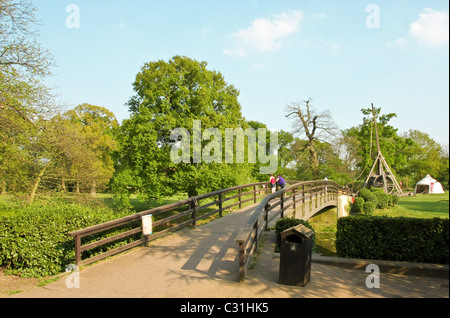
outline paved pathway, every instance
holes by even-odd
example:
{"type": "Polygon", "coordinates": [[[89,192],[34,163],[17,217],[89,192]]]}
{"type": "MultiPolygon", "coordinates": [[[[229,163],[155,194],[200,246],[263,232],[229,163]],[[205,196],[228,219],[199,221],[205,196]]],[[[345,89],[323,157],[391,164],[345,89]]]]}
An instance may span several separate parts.
{"type": "Polygon", "coordinates": [[[245,224],[255,206],[251,206],[194,229],[186,229],[152,242],[149,247],[140,247],[125,253],[83,268],[79,274],[80,284],[79,288],[67,288],[66,283],[67,276],[63,276],[57,281],[48,285],[11,296],[9,298],[89,298],[93,297],[122,298],[140,298],[144,297],[161,298],[319,298],[362,297],[366,298],[383,297],[449,297],[447,265],[447,278],[418,275],[400,275],[381,271],[380,289],[367,289],[365,282],[368,275],[361,266],[340,266],[339,262],[317,256],[313,257],[311,280],[305,287],[290,286],[278,284],[279,254],[274,254],[275,235],[273,231],[267,232],[264,248],[257,259],[256,268],[248,270],[245,282],[238,283],[237,245],[235,239],[241,226],[245,224]]]}

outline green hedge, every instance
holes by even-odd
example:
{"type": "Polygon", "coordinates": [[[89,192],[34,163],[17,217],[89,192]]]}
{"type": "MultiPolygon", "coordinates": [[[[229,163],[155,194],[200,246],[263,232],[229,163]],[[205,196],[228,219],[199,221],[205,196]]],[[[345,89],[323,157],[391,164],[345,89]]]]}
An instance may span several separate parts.
{"type": "Polygon", "coordinates": [[[354,203],[352,204],[351,208],[351,212],[358,213],[362,213],[364,210],[364,206],[365,200],[361,197],[355,197],[354,203]]]}
{"type": "MultiPolygon", "coordinates": [[[[275,225],[276,239],[276,245],[275,252],[279,252],[280,251],[281,239],[281,233],[287,229],[301,224],[309,228],[314,231],[313,226],[312,228],[311,224],[306,221],[298,219],[285,217],[286,218],[281,218],[277,221],[275,225]]],[[[317,235],[313,234],[312,241],[312,251],[314,254],[316,247],[316,236],[317,235]]]]}
{"type": "Polygon", "coordinates": [[[395,206],[399,201],[399,197],[395,195],[387,194],[380,188],[376,188],[368,189],[364,188],[359,191],[358,196],[355,200],[351,207],[351,212],[356,213],[363,213],[367,215],[372,215],[375,209],[383,209],[395,206]]]}
{"type": "Polygon", "coordinates": [[[68,264],[73,263],[75,258],[74,245],[74,239],[66,234],[69,232],[111,220],[121,216],[106,208],[91,208],[78,204],[58,205],[43,206],[33,205],[17,209],[4,207],[0,213],[0,266],[13,274],[25,277],[38,277],[49,276],[63,272],[68,264]]]}
{"type": "Polygon", "coordinates": [[[449,220],[436,218],[430,219],[425,219],[398,217],[394,218],[386,217],[372,217],[350,216],[338,219],[336,238],[336,249],[339,256],[342,257],[399,261],[430,263],[449,264],[449,220]]]}

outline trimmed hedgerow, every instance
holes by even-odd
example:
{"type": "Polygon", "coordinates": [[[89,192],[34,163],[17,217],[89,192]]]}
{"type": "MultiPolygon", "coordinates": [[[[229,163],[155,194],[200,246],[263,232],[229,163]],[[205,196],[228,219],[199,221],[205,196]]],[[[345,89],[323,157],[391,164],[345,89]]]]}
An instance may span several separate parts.
{"type": "Polygon", "coordinates": [[[374,201],[365,201],[363,205],[363,210],[366,215],[371,216],[375,212],[376,206],[376,202],[374,201]]]}
{"type": "Polygon", "coordinates": [[[117,213],[105,208],[93,208],[84,206],[80,204],[65,204],[45,206],[32,205],[18,209],[5,209],[0,212],[0,266],[13,274],[25,277],[39,277],[55,275],[64,271],[67,265],[74,262],[75,255],[73,238],[66,234],[71,231],[108,221],[120,217],[117,213]]]}
{"type": "Polygon", "coordinates": [[[393,218],[387,217],[372,217],[350,216],[339,219],[337,224],[336,243],[336,249],[339,256],[342,257],[399,261],[430,263],[449,264],[449,220],[437,218],[429,219],[424,219],[400,217],[393,218]]]}
{"type": "Polygon", "coordinates": [[[390,194],[386,194],[383,190],[379,188],[375,188],[369,189],[364,188],[359,191],[358,196],[355,200],[351,207],[351,213],[363,213],[367,215],[371,216],[376,209],[384,209],[395,206],[399,201],[399,197],[395,195],[390,194]]]}

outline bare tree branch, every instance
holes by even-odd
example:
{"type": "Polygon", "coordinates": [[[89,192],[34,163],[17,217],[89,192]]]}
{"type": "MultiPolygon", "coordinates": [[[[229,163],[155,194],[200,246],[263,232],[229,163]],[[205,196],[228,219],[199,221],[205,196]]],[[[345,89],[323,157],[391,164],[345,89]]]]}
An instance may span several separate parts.
{"type": "Polygon", "coordinates": [[[311,99],[307,99],[302,103],[292,103],[286,107],[286,117],[292,117],[294,120],[293,126],[295,134],[306,136],[307,140],[306,144],[302,147],[301,151],[309,150],[311,165],[313,169],[314,175],[317,179],[319,176],[318,156],[315,144],[317,142],[329,138],[335,133],[337,129],[331,118],[329,111],[325,111],[319,114],[317,114],[310,106],[311,99]]]}

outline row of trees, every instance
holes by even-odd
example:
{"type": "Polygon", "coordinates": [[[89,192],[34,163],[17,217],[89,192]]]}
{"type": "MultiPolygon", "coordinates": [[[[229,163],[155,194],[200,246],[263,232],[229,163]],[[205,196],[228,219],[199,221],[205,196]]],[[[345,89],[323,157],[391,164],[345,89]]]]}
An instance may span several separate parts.
{"type": "Polygon", "coordinates": [[[64,111],[62,106],[57,104],[51,91],[43,84],[43,80],[51,74],[50,69],[53,63],[53,58],[49,52],[41,48],[37,40],[35,10],[29,1],[0,0],[0,194],[4,194],[8,191],[16,193],[27,193],[29,201],[33,201],[37,192],[42,189],[56,189],[67,190],[71,188],[77,192],[89,189],[94,194],[98,185],[105,186],[113,174],[114,168],[112,156],[116,144],[112,136],[112,131],[118,124],[113,114],[105,108],[86,104],[81,105],[72,110],[64,111]]]}
{"type": "MultiPolygon", "coordinates": [[[[326,176],[342,184],[346,184],[358,188],[363,184],[377,155],[375,132],[371,108],[361,108],[362,124],[341,131],[337,129],[328,112],[316,114],[311,107],[311,99],[304,102],[291,104],[286,109],[287,117],[295,115],[294,129],[293,133],[283,132],[285,143],[281,152],[280,170],[291,179],[319,179],[326,176]]],[[[397,115],[395,113],[381,114],[381,108],[375,108],[381,151],[398,181],[403,183],[404,187],[412,187],[428,173],[437,179],[448,189],[449,165],[448,144],[440,145],[436,142],[426,133],[414,129],[402,134],[388,122],[397,115]]]]}
{"type": "MultiPolygon", "coordinates": [[[[238,99],[239,92],[234,86],[227,83],[220,72],[208,70],[207,63],[176,55],[168,61],[147,62],[137,75],[133,86],[135,93],[128,102],[130,117],[119,125],[113,113],[103,107],[84,104],[67,111],[57,104],[49,89],[42,84],[52,64],[52,56],[38,45],[32,28],[35,24],[32,5],[25,1],[0,0],[0,193],[26,193],[31,202],[39,191],[58,191],[89,192],[95,196],[96,190],[112,190],[126,207],[131,194],[138,194],[143,200],[158,199],[182,191],[190,196],[253,181],[265,181],[269,177],[260,173],[261,162],[249,162],[246,145],[244,162],[198,162],[194,161],[194,139],[190,140],[190,162],[173,163],[169,152],[180,140],[170,139],[171,133],[175,128],[184,128],[193,133],[194,121],[201,120],[202,132],[209,128],[218,128],[223,136],[225,128],[267,128],[263,123],[248,121],[243,117],[238,99]]],[[[267,141],[261,151],[278,156],[277,172],[284,174],[287,179],[305,180],[320,179],[326,176],[342,184],[359,186],[368,172],[376,154],[373,138],[373,123],[368,109],[362,109],[363,121],[361,125],[342,131],[338,130],[328,112],[316,114],[310,100],[300,103],[293,103],[286,108],[285,116],[294,120],[292,132],[281,131],[278,135],[278,149],[270,149],[270,134],[256,137],[267,141]]],[[[378,127],[382,151],[391,168],[406,185],[411,185],[427,173],[431,174],[445,185],[448,185],[448,146],[444,149],[423,132],[413,130],[401,136],[388,122],[395,114],[382,114],[378,107],[378,127]]],[[[202,135],[201,148],[215,152],[214,148],[205,148],[216,137],[202,135]]]]}

